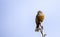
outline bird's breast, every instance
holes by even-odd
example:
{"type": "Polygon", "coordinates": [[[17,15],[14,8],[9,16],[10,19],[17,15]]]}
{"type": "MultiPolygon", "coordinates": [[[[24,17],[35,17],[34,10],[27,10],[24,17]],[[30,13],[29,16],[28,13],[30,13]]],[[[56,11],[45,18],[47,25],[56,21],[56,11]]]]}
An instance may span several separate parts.
{"type": "Polygon", "coordinates": [[[44,15],[39,15],[39,20],[43,20],[42,21],[44,20],[44,15]]]}

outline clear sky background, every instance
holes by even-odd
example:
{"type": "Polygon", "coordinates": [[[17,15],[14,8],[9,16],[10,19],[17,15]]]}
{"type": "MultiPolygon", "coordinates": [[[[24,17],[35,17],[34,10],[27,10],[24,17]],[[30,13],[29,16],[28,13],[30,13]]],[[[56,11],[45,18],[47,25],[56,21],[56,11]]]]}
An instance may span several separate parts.
{"type": "Polygon", "coordinates": [[[36,27],[35,21],[35,17],[37,13],[38,10],[41,10],[45,15],[45,19],[43,23],[45,31],[47,35],[46,37],[60,37],[60,0],[0,0],[0,37],[41,37],[41,33],[39,32],[35,32],[35,25],[36,27]]]}

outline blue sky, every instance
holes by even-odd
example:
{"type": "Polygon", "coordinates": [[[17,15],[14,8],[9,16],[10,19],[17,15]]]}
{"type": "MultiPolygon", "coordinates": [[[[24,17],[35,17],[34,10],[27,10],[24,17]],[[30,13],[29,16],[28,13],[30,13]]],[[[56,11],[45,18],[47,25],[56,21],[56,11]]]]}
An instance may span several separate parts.
{"type": "Polygon", "coordinates": [[[60,37],[60,0],[0,0],[0,37],[41,37],[41,33],[39,31],[38,33],[34,31],[35,29],[36,24],[35,23],[35,17],[36,15],[38,10],[41,10],[45,15],[45,19],[43,23],[45,31],[47,35],[46,37],[60,37]]]}

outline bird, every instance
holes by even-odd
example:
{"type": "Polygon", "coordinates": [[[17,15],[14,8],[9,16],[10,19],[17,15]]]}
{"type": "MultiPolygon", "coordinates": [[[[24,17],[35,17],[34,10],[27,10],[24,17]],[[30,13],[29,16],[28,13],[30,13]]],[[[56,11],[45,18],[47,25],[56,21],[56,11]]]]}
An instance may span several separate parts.
{"type": "MultiPolygon", "coordinates": [[[[36,24],[36,29],[34,30],[38,32],[40,28],[38,27],[41,26],[41,22],[42,23],[44,19],[44,15],[42,11],[39,10],[37,13],[35,20],[36,24]]],[[[43,28],[43,27],[42,26],[42,28],[43,28]]]]}
{"type": "Polygon", "coordinates": [[[43,12],[42,12],[40,9],[37,13],[35,20],[36,24],[36,28],[35,31],[38,32],[39,32],[39,29],[43,37],[44,37],[47,35],[44,33],[44,29],[42,24],[41,24],[44,20],[45,16],[43,12]]]}

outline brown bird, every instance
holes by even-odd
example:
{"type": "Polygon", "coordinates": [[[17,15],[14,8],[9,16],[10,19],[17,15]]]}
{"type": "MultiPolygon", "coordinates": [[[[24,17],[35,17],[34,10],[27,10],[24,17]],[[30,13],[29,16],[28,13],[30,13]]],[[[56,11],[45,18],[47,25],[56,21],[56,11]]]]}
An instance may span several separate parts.
{"type": "Polygon", "coordinates": [[[43,30],[43,26],[41,26],[41,22],[42,23],[44,19],[44,15],[42,11],[39,10],[36,16],[35,23],[36,21],[36,27],[35,31],[37,31],[38,32],[40,28],[39,27],[39,26],[42,27],[43,30]]]}

